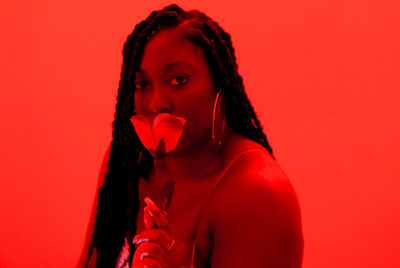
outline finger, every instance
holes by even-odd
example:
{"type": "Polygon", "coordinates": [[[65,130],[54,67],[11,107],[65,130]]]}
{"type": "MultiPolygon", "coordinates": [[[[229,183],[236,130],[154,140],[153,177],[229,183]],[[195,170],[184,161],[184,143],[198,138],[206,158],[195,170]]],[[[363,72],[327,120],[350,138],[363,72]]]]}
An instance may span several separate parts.
{"type": "Polygon", "coordinates": [[[160,208],[148,197],[147,196],[144,200],[147,205],[149,213],[152,217],[157,226],[162,229],[168,230],[169,225],[168,221],[165,216],[162,212],[160,208]]]}
{"type": "Polygon", "coordinates": [[[162,265],[158,262],[155,260],[151,258],[144,258],[143,262],[141,263],[143,263],[143,267],[146,268],[162,268],[162,265]]]}
{"type": "Polygon", "coordinates": [[[144,221],[145,229],[147,230],[156,228],[156,224],[154,220],[150,214],[148,210],[148,209],[147,205],[144,209],[144,221]]]}
{"type": "Polygon", "coordinates": [[[144,242],[150,242],[157,243],[162,247],[166,249],[167,249],[168,246],[171,240],[169,235],[165,230],[161,229],[152,229],[150,230],[146,230],[141,232],[137,235],[134,238],[132,242],[134,244],[138,245],[144,242]]]}
{"type": "Polygon", "coordinates": [[[145,259],[152,258],[163,266],[168,266],[168,256],[164,249],[160,247],[161,246],[156,243],[149,242],[145,242],[141,244],[140,244],[136,250],[135,252],[134,259],[134,263],[139,263],[145,261],[145,259]]]}

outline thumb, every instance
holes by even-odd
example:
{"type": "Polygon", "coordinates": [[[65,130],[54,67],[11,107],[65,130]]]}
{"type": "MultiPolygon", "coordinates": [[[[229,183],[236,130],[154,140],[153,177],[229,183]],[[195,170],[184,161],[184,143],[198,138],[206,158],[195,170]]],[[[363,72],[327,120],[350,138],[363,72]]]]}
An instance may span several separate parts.
{"type": "Polygon", "coordinates": [[[150,215],[148,207],[146,206],[144,209],[144,225],[146,230],[148,230],[156,228],[156,225],[154,220],[152,216],[150,215]]]}
{"type": "Polygon", "coordinates": [[[154,223],[157,227],[157,228],[166,230],[167,232],[169,229],[169,224],[167,219],[160,208],[148,197],[147,196],[144,200],[145,204],[146,203],[148,210],[148,212],[154,221],[154,223]]]}

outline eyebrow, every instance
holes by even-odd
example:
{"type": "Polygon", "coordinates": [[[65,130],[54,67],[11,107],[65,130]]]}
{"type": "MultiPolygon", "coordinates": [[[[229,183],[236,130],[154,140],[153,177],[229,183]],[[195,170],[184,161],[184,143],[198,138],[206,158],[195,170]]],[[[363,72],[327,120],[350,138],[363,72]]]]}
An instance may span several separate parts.
{"type": "MultiPolygon", "coordinates": [[[[178,61],[176,62],[170,63],[164,66],[163,68],[164,70],[168,70],[173,68],[177,66],[183,65],[190,68],[190,69],[194,70],[196,68],[193,65],[185,61],[178,61]]],[[[140,72],[145,73],[146,71],[139,68],[137,71],[138,72],[140,72]]]]}

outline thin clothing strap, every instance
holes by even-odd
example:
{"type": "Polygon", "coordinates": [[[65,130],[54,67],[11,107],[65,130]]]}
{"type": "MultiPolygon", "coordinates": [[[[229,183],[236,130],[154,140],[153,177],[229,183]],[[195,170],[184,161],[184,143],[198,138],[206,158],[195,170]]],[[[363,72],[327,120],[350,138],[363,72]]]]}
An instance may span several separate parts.
{"type": "Polygon", "coordinates": [[[217,187],[231,167],[241,156],[250,151],[254,151],[258,150],[262,151],[262,149],[258,148],[255,148],[251,149],[245,150],[241,152],[237,155],[236,155],[234,159],[231,160],[231,161],[224,170],[221,174],[214,186],[213,191],[210,193],[213,193],[215,188],[217,187]]]}
{"type": "MultiPolygon", "coordinates": [[[[211,198],[211,197],[215,190],[231,167],[241,156],[248,152],[253,151],[259,150],[262,151],[262,149],[260,148],[254,148],[252,149],[244,150],[234,157],[221,174],[214,186],[206,201],[203,205],[201,210],[200,211],[199,216],[200,216],[205,208],[206,204],[208,203],[211,198]]],[[[196,233],[195,235],[195,239],[192,251],[192,255],[190,267],[193,268],[195,268],[194,263],[194,259],[196,252],[197,247],[196,240],[196,233]]],[[[198,228],[194,229],[197,230],[197,229],[198,228]]]]}
{"type": "MultiPolygon", "coordinates": [[[[244,150],[235,156],[223,171],[220,176],[217,180],[212,190],[209,194],[207,199],[203,205],[199,214],[200,216],[215,190],[231,167],[241,156],[248,152],[258,150],[262,151],[262,149],[258,148],[254,148],[252,149],[244,150]]],[[[128,242],[128,238],[126,236],[125,238],[125,242],[117,260],[116,268],[128,268],[132,265],[129,262],[130,251],[129,253],[130,246],[128,242]]],[[[194,258],[196,251],[196,241],[194,241],[194,243],[193,247],[190,267],[191,267],[195,268],[194,263],[194,258]]],[[[196,236],[195,234],[195,238],[196,240],[196,236]]],[[[197,229],[196,227],[195,230],[197,229]]]]}

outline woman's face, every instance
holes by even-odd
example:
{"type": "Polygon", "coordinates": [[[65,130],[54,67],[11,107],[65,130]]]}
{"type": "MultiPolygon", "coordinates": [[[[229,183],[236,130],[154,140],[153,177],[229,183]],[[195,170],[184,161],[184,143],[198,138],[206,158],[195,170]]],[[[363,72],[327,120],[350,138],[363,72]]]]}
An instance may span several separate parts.
{"type": "Polygon", "coordinates": [[[212,112],[217,90],[214,85],[202,48],[194,44],[184,37],[183,32],[180,28],[166,29],[161,31],[151,38],[145,47],[139,70],[136,74],[135,79],[135,112],[146,116],[152,122],[157,113],[166,112],[177,116],[184,117],[186,121],[180,142],[172,154],[177,154],[189,150],[207,139],[211,140],[211,132],[212,112]]]}

